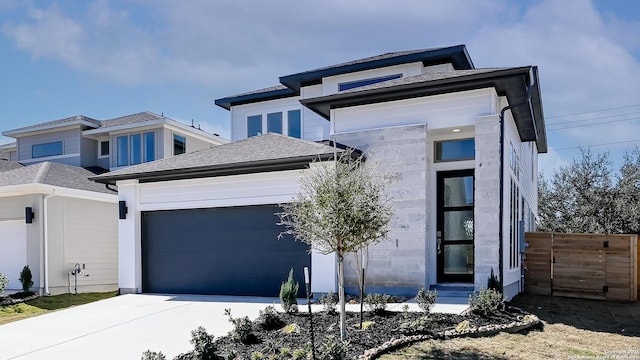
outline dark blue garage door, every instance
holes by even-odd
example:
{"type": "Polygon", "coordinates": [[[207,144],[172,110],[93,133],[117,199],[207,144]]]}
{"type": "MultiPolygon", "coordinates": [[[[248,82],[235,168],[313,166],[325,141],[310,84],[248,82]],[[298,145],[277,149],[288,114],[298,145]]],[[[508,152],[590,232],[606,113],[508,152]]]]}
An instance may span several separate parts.
{"type": "Polygon", "coordinates": [[[288,275],[289,270],[293,267],[296,279],[300,284],[299,296],[304,295],[303,266],[310,266],[310,257],[307,244],[294,241],[291,237],[277,238],[283,228],[277,225],[278,217],[274,214],[281,209],[273,205],[239,207],[179,210],[144,212],[142,216],[142,257],[143,291],[155,293],[211,294],[265,296],[278,296],[281,283],[288,275]]]}

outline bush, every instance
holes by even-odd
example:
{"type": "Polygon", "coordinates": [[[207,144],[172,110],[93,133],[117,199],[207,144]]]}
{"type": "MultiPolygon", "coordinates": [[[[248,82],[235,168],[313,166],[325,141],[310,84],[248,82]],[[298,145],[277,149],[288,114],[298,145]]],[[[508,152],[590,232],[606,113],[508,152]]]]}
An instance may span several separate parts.
{"type": "Polygon", "coordinates": [[[429,318],[425,316],[426,317],[421,317],[415,320],[405,321],[401,323],[398,329],[401,333],[405,335],[409,335],[430,334],[433,325],[433,321],[429,318]]]}
{"type": "Polygon", "coordinates": [[[22,285],[22,289],[24,293],[25,293],[29,292],[31,287],[33,286],[32,275],[31,271],[28,265],[25,265],[20,273],[20,275],[19,279],[22,285]]]}
{"type": "Polygon", "coordinates": [[[291,268],[287,281],[282,283],[279,296],[280,297],[282,306],[285,312],[288,313],[297,311],[297,295],[299,287],[298,283],[294,281],[293,276],[293,268],[291,268]]]}
{"type": "Polygon", "coordinates": [[[339,340],[332,336],[327,336],[322,346],[318,355],[318,360],[342,360],[346,359],[349,342],[339,340]]]}
{"type": "Polygon", "coordinates": [[[323,307],[323,310],[329,313],[335,313],[336,311],[336,306],[338,302],[338,297],[332,292],[334,291],[328,291],[330,292],[320,297],[319,302],[323,307]]]}
{"type": "Polygon", "coordinates": [[[375,313],[383,313],[386,309],[389,302],[391,298],[390,295],[384,294],[371,293],[366,296],[364,300],[364,303],[368,311],[371,311],[375,313]]]}
{"type": "Polygon", "coordinates": [[[259,311],[259,315],[256,322],[264,329],[269,330],[273,330],[282,328],[285,324],[281,319],[277,312],[273,306],[270,305],[259,311]]]}
{"type": "Polygon", "coordinates": [[[201,326],[191,332],[191,338],[190,342],[194,348],[193,352],[197,357],[198,359],[205,360],[214,360],[218,359],[217,353],[217,347],[214,341],[214,336],[207,333],[204,327],[201,326]]]}
{"type": "Polygon", "coordinates": [[[0,273],[0,295],[3,293],[7,286],[8,282],[9,282],[7,277],[2,273],[0,273]]]}
{"type": "Polygon", "coordinates": [[[255,343],[257,340],[257,336],[253,332],[253,326],[251,320],[246,316],[239,318],[233,318],[231,314],[231,309],[225,309],[225,314],[229,317],[229,321],[233,324],[234,328],[229,334],[231,338],[242,343],[247,344],[255,343]]]}
{"type": "Polygon", "coordinates": [[[422,311],[428,314],[437,300],[437,290],[426,290],[422,288],[417,292],[416,300],[419,306],[422,311]]]}
{"type": "Polygon", "coordinates": [[[499,311],[504,305],[504,301],[503,297],[501,293],[492,289],[483,289],[474,292],[469,298],[469,304],[472,312],[485,317],[495,313],[499,311]]]}
{"type": "Polygon", "coordinates": [[[146,350],[142,355],[142,356],[141,360],[167,360],[166,356],[161,352],[153,352],[149,350],[146,350]]]}
{"type": "Polygon", "coordinates": [[[292,353],[292,359],[295,360],[302,360],[307,358],[307,356],[308,352],[304,349],[294,349],[292,353]]]}
{"type": "Polygon", "coordinates": [[[496,277],[492,267],[490,275],[487,282],[487,288],[498,292],[502,292],[502,285],[499,279],[496,277]]]}

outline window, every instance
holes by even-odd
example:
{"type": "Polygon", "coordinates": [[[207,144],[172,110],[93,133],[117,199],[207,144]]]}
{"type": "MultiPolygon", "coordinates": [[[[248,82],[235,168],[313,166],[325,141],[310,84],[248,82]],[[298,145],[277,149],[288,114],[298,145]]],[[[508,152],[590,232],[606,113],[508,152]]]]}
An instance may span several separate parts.
{"type": "Polygon", "coordinates": [[[267,132],[270,132],[282,134],[283,127],[282,124],[282,115],[281,111],[276,113],[271,113],[267,114],[267,132]]]}
{"type": "Polygon", "coordinates": [[[519,250],[520,207],[521,197],[517,182],[512,176],[510,190],[510,221],[509,225],[510,231],[510,251],[509,256],[511,269],[516,269],[519,265],[519,250]]]}
{"type": "Polygon", "coordinates": [[[52,156],[61,155],[63,154],[63,145],[62,141],[53,142],[40,144],[32,145],[32,158],[36,158],[52,156]]]}
{"type": "Polygon", "coordinates": [[[252,116],[247,117],[247,137],[257,136],[262,134],[262,116],[260,115],[256,115],[252,116]]]}
{"type": "Polygon", "coordinates": [[[403,74],[395,74],[392,75],[381,77],[354,81],[350,82],[341,83],[337,86],[339,91],[343,91],[355,88],[373,84],[390,80],[401,78],[403,74]]]}
{"type": "Polygon", "coordinates": [[[144,141],[143,161],[145,162],[149,162],[155,160],[155,133],[153,132],[143,133],[144,141]]]}
{"type": "Polygon", "coordinates": [[[301,138],[301,110],[292,110],[288,112],[288,136],[297,138],[301,138]]]}
{"type": "Polygon", "coordinates": [[[155,160],[155,132],[147,132],[147,133],[118,136],[116,139],[116,148],[117,152],[116,161],[116,166],[123,166],[134,165],[155,160]]]}
{"type": "Polygon", "coordinates": [[[108,140],[104,141],[100,141],[99,144],[99,156],[101,157],[105,157],[109,155],[110,151],[110,144],[108,140]]]}
{"type": "Polygon", "coordinates": [[[140,164],[142,161],[142,138],[141,134],[130,135],[130,155],[131,153],[130,164],[133,165],[140,164]]]}
{"type": "Polygon", "coordinates": [[[174,134],[173,138],[174,148],[173,154],[176,155],[182,154],[186,152],[186,138],[183,136],[179,136],[181,135],[174,134]]]}
{"type": "Polygon", "coordinates": [[[116,140],[117,140],[117,166],[127,166],[128,164],[128,158],[129,160],[128,151],[129,147],[128,144],[128,136],[118,136],[116,140]]]}
{"type": "Polygon", "coordinates": [[[438,162],[450,161],[471,160],[475,158],[475,143],[474,139],[462,139],[460,140],[456,140],[440,141],[435,143],[435,161],[438,162]]]}

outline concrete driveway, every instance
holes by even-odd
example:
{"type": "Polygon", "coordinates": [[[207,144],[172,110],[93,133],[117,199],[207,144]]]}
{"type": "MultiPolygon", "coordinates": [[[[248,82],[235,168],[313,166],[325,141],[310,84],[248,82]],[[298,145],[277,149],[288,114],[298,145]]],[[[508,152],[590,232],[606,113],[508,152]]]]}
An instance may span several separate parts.
{"type": "MultiPolygon", "coordinates": [[[[176,355],[190,350],[190,331],[202,325],[216,337],[227,334],[232,327],[224,313],[224,309],[231,308],[233,317],[248,316],[254,319],[264,307],[275,303],[280,310],[279,299],[223,296],[130,294],[112,298],[7,324],[0,326],[0,359],[80,359],[140,359],[144,350],[161,351],[170,359],[176,355]]],[[[459,313],[467,307],[463,304],[453,304],[445,299],[440,299],[434,311],[459,313]]],[[[401,304],[394,304],[390,310],[400,310],[401,304]]],[[[353,305],[347,309],[355,311],[360,307],[353,305]]],[[[417,309],[417,304],[408,304],[413,310],[417,309]]],[[[320,310],[320,305],[314,305],[314,311],[320,310]]],[[[306,304],[306,300],[298,302],[306,304]]]]}

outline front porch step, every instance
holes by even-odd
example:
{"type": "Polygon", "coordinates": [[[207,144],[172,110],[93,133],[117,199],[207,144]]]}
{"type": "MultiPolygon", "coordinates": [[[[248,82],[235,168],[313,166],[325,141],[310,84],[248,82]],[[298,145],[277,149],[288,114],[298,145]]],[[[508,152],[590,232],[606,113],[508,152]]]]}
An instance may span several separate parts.
{"type": "Polygon", "coordinates": [[[437,284],[430,286],[430,290],[436,290],[438,293],[438,297],[442,297],[459,298],[467,298],[473,293],[474,289],[474,284],[437,284]]]}

